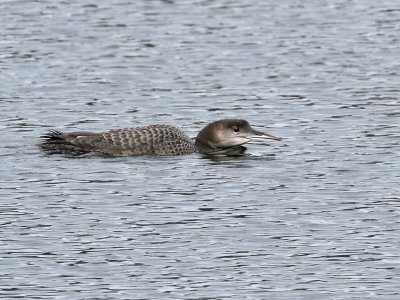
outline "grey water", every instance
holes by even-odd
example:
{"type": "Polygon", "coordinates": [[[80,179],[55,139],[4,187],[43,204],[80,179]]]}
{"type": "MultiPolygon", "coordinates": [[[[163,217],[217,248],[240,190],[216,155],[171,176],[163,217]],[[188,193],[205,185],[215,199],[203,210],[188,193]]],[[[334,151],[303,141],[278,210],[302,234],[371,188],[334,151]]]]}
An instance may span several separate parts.
{"type": "Polygon", "coordinates": [[[400,7],[396,1],[253,1],[249,0],[229,1],[174,0],[170,1],[1,1],[0,9],[0,299],[400,299],[400,7]],[[206,123],[225,118],[244,118],[255,128],[284,139],[278,142],[248,144],[246,156],[210,158],[195,154],[177,157],[73,158],[44,155],[37,146],[39,136],[49,129],[98,131],[155,124],[173,124],[193,137],[206,123]]]}

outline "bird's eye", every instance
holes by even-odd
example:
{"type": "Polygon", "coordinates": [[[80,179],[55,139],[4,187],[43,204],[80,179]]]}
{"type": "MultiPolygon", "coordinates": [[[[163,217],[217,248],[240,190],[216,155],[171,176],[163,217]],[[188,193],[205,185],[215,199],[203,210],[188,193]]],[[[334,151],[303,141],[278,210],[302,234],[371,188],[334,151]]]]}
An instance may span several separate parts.
{"type": "Polygon", "coordinates": [[[239,128],[235,126],[232,127],[234,128],[232,128],[234,132],[239,132],[239,128]]]}

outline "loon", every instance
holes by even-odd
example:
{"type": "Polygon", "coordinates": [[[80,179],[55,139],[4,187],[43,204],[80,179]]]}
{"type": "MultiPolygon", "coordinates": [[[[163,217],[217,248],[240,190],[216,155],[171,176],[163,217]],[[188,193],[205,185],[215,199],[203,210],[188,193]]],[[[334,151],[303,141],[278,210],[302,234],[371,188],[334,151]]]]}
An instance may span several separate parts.
{"type": "Polygon", "coordinates": [[[198,134],[195,140],[187,136],[182,130],[170,125],[154,125],[132,128],[115,129],[97,133],[84,131],[70,132],[63,132],[55,130],[51,130],[46,134],[40,137],[44,140],[41,145],[44,151],[50,154],[62,154],[79,155],[93,152],[113,157],[128,156],[150,155],[161,156],[171,156],[188,154],[192,153],[211,154],[230,154],[240,152],[244,152],[245,148],[241,146],[251,140],[260,138],[265,139],[281,140],[280,138],[254,130],[246,120],[234,119],[223,119],[211,123],[204,127],[198,134]]]}

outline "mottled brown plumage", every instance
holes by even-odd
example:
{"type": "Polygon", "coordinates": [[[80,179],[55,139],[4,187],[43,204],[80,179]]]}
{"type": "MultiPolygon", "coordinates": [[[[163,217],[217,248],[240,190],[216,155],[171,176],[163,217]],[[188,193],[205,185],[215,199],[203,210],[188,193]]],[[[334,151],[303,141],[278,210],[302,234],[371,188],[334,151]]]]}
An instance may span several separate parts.
{"type": "Polygon", "coordinates": [[[43,137],[45,140],[41,147],[51,153],[61,153],[80,154],[92,152],[97,152],[111,156],[126,156],[149,155],[178,155],[192,153],[197,151],[193,141],[182,131],[170,125],[153,125],[144,127],[119,129],[110,130],[101,133],[81,132],[76,132],[66,133],[58,131],[51,131],[43,137]]]}

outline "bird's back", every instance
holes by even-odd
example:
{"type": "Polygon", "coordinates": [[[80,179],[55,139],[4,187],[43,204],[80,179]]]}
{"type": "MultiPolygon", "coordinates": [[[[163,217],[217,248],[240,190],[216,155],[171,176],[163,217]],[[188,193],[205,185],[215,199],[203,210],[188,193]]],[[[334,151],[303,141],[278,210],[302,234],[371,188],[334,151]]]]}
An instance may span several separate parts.
{"type": "Polygon", "coordinates": [[[44,141],[42,145],[43,149],[55,153],[68,153],[72,152],[79,153],[97,152],[112,156],[160,155],[181,155],[196,152],[197,150],[192,140],[182,131],[174,126],[166,125],[150,125],[150,126],[109,130],[101,133],[81,132],[77,132],[65,133],[57,131],[51,131],[43,137],[44,141]]]}

